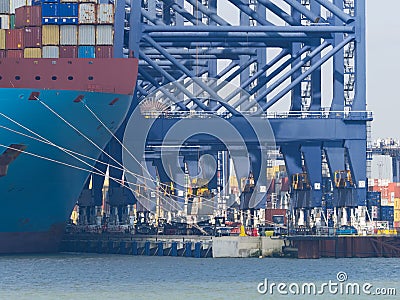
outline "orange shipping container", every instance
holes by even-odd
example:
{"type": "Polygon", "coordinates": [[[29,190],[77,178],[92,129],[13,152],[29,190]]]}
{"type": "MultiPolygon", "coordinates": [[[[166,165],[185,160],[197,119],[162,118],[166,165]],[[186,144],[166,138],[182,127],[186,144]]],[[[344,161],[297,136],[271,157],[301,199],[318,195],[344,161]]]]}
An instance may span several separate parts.
{"type": "Polygon", "coordinates": [[[394,209],[400,209],[400,198],[395,198],[394,201],[394,209]]]}
{"type": "Polygon", "coordinates": [[[400,209],[395,209],[394,212],[394,221],[397,222],[395,221],[400,221],[400,209]]]}
{"type": "Polygon", "coordinates": [[[400,228],[400,221],[396,221],[393,223],[393,227],[396,228],[400,228]]]}
{"type": "Polygon", "coordinates": [[[371,190],[381,192],[381,198],[384,199],[389,199],[389,190],[387,186],[373,186],[373,189],[371,190]]]}
{"type": "Polygon", "coordinates": [[[23,49],[23,30],[21,29],[10,29],[6,31],[6,48],[7,50],[12,49],[23,49]]]}
{"type": "Polygon", "coordinates": [[[389,182],[388,188],[389,194],[392,194],[393,192],[394,198],[400,198],[400,183],[395,182],[391,182],[390,184],[389,182]]]}

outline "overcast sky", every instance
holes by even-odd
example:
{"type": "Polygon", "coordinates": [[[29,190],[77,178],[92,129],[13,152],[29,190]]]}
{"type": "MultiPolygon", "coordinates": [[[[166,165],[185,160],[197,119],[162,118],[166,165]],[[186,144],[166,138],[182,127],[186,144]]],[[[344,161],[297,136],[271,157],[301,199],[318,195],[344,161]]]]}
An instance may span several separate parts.
{"type": "Polygon", "coordinates": [[[374,138],[383,137],[381,138],[392,137],[400,140],[400,73],[399,75],[400,63],[399,57],[400,53],[400,0],[366,0],[367,7],[367,95],[368,109],[374,111],[374,120],[372,124],[372,132],[374,138]]]}

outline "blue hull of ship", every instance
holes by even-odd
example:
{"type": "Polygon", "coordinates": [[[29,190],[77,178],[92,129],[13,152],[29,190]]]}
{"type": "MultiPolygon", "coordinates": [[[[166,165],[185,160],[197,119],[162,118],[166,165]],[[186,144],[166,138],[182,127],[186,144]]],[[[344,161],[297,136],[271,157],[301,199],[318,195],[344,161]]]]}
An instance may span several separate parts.
{"type": "MultiPolygon", "coordinates": [[[[88,172],[70,167],[75,166],[88,170],[88,166],[55,147],[29,137],[35,135],[0,115],[0,145],[0,155],[12,144],[26,145],[25,153],[21,153],[9,166],[5,176],[0,177],[0,204],[2,213],[0,224],[0,253],[18,253],[51,252],[57,251],[64,227],[86,181],[89,176],[88,172]],[[31,156],[27,153],[31,153],[42,157],[31,156]],[[54,161],[62,162],[68,165],[59,164],[54,161]]],[[[97,159],[102,152],[79,133],[64,122],[69,122],[96,144],[102,150],[112,137],[105,127],[78,101],[80,95],[84,95],[83,101],[111,131],[115,132],[123,121],[131,103],[133,96],[90,92],[19,89],[0,89],[0,112],[51,142],[66,149],[97,159]],[[65,121],[53,113],[38,100],[29,100],[32,91],[39,92],[39,99],[60,115],[65,121]]],[[[94,165],[93,161],[85,159],[90,165],[94,165]]]]}

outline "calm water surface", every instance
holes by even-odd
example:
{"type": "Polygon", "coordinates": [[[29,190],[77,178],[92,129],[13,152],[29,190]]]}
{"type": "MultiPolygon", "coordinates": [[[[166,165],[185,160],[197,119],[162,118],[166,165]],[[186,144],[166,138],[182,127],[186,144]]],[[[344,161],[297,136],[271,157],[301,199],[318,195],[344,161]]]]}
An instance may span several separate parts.
{"type": "Polygon", "coordinates": [[[50,256],[0,256],[0,299],[143,299],[315,299],[400,299],[400,259],[333,259],[303,260],[276,258],[252,259],[205,259],[162,257],[77,254],[65,254],[50,256]],[[267,278],[269,283],[301,284],[307,282],[312,282],[319,286],[330,281],[338,283],[337,272],[347,272],[347,283],[372,284],[370,291],[374,292],[376,288],[396,288],[397,296],[368,296],[364,294],[356,297],[352,295],[332,295],[327,291],[322,295],[281,295],[275,290],[272,295],[268,292],[264,295],[257,293],[257,285],[267,278]]]}

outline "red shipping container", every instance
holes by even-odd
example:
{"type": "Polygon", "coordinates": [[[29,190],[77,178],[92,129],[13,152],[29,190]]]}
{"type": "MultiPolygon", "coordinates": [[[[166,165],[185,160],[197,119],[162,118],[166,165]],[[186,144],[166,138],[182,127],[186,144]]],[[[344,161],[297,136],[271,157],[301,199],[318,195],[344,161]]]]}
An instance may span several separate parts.
{"type": "Polygon", "coordinates": [[[394,182],[390,182],[388,186],[389,194],[390,198],[392,194],[393,192],[394,198],[400,198],[400,183],[394,182]]]}
{"type": "Polygon", "coordinates": [[[10,30],[6,30],[6,49],[23,49],[23,29],[8,29],[10,30]]]}
{"type": "Polygon", "coordinates": [[[265,219],[267,224],[272,223],[273,223],[274,216],[284,216],[284,224],[287,225],[287,214],[286,216],[287,210],[285,209],[268,209],[268,207],[265,211],[265,219]]]}
{"type": "Polygon", "coordinates": [[[6,56],[6,50],[0,50],[0,58],[5,58],[6,56]]]}
{"type": "Polygon", "coordinates": [[[291,190],[290,189],[290,184],[289,179],[288,177],[285,177],[283,178],[282,179],[281,191],[284,192],[291,190]]]}
{"type": "Polygon", "coordinates": [[[77,46],[60,46],[59,55],[60,58],[77,58],[78,48],[77,46]]]}
{"type": "Polygon", "coordinates": [[[42,19],[41,6],[22,6],[24,7],[20,7],[15,10],[15,28],[20,28],[36,26],[41,26],[42,24],[42,19]]]}
{"type": "Polygon", "coordinates": [[[96,58],[112,58],[113,56],[113,46],[96,46],[96,50],[95,55],[96,58]]]}
{"type": "Polygon", "coordinates": [[[7,50],[7,58],[23,58],[23,50],[7,50]]]}
{"type": "Polygon", "coordinates": [[[27,27],[23,29],[24,33],[23,39],[25,48],[32,48],[41,47],[42,37],[42,31],[41,27],[27,27]]]}

